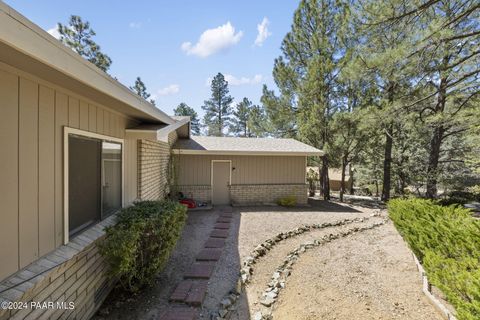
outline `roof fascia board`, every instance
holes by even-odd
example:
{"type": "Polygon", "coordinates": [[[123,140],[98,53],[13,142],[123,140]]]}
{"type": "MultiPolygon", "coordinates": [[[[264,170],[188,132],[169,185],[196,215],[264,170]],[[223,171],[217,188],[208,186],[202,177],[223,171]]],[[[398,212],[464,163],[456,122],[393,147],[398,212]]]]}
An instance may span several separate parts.
{"type": "Polygon", "coordinates": [[[111,77],[91,63],[85,60],[72,50],[68,48],[55,38],[0,0],[0,41],[20,52],[64,74],[132,107],[166,124],[174,124],[175,120],[134,93],[125,86],[111,77]]]}

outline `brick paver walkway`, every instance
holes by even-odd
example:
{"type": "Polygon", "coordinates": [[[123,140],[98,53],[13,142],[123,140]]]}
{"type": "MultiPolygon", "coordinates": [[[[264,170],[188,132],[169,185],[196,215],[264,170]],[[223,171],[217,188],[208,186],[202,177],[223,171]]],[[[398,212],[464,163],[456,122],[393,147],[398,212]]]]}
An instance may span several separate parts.
{"type": "Polygon", "coordinates": [[[184,279],[177,286],[170,296],[170,307],[166,314],[160,320],[194,320],[198,315],[199,310],[194,307],[201,307],[208,289],[208,281],[213,273],[216,263],[220,258],[225,245],[225,241],[228,236],[233,216],[233,211],[231,207],[221,208],[221,212],[208,239],[205,243],[203,248],[196,257],[196,262],[184,273],[184,279]]]}

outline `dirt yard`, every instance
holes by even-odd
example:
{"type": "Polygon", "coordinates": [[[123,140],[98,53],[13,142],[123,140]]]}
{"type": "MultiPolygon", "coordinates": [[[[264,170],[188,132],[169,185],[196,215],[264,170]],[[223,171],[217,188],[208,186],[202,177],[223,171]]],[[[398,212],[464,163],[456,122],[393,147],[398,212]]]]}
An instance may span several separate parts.
{"type": "MultiPolygon", "coordinates": [[[[338,239],[305,252],[299,258],[272,308],[273,319],[334,319],[338,320],[369,319],[442,319],[421,292],[421,283],[414,263],[404,243],[390,222],[385,225],[338,239]]],[[[381,220],[381,217],[370,217],[377,209],[319,201],[314,201],[312,207],[289,209],[273,207],[245,208],[234,208],[234,218],[224,251],[209,282],[208,290],[200,315],[200,319],[214,319],[221,300],[236,284],[241,263],[259,243],[281,232],[288,231],[305,224],[333,222],[349,218],[364,217],[368,220],[343,226],[315,230],[281,241],[255,264],[251,281],[239,299],[232,314],[232,319],[241,320],[255,319],[256,314],[262,307],[259,302],[263,291],[278,266],[282,263],[289,252],[305,242],[317,239],[328,233],[336,233],[355,227],[362,227],[381,220]]],[[[95,319],[157,319],[163,315],[169,295],[180,280],[184,271],[193,261],[217,216],[214,212],[190,212],[187,226],[167,268],[159,277],[156,286],[130,298],[113,293],[95,319]]]]}

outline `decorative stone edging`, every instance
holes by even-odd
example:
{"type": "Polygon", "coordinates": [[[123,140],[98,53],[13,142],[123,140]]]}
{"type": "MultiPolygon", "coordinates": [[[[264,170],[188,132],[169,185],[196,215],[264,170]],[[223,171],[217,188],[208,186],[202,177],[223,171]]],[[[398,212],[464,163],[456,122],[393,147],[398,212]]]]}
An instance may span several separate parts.
{"type": "MultiPolygon", "coordinates": [[[[348,218],[334,222],[327,222],[320,224],[303,225],[287,232],[282,232],[268,239],[256,246],[249,256],[246,257],[243,261],[236,287],[229,292],[221,301],[218,311],[211,312],[212,318],[218,320],[229,319],[231,312],[235,309],[235,305],[240,295],[244,291],[244,286],[248,284],[254,271],[253,266],[258,260],[260,258],[265,255],[278,243],[282,241],[302,234],[309,231],[322,229],[330,227],[335,227],[342,226],[353,223],[360,223],[369,220],[369,217],[363,217],[361,218],[348,218]]],[[[379,210],[370,215],[370,217],[377,217],[381,216],[381,210],[379,210]]]]}
{"type": "Polygon", "coordinates": [[[368,226],[351,228],[345,231],[342,231],[335,234],[331,233],[313,241],[302,244],[288,254],[283,263],[276,269],[271,278],[271,280],[267,285],[267,287],[262,294],[262,298],[259,303],[263,306],[262,310],[255,313],[253,320],[272,320],[272,310],[273,306],[277,300],[278,295],[283,288],[285,288],[285,282],[291,273],[293,264],[298,260],[299,256],[308,250],[325,244],[337,239],[365,231],[370,230],[385,224],[389,220],[386,218],[380,222],[376,222],[368,226]]]}
{"type": "MultiPolygon", "coordinates": [[[[433,295],[431,291],[431,285],[426,275],[426,273],[423,267],[413,252],[412,251],[412,255],[416,265],[421,277],[422,283],[422,290],[432,305],[448,320],[457,320],[453,313],[448,310],[442,303],[442,302],[433,295]]],[[[408,244],[407,247],[408,249],[408,244]]]]}

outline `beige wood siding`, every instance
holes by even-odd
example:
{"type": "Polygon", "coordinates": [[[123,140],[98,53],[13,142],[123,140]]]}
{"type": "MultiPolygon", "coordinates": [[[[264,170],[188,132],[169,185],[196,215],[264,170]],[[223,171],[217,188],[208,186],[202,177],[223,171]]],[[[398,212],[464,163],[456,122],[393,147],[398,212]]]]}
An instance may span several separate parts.
{"type": "Polygon", "coordinates": [[[305,168],[306,162],[304,156],[217,156],[195,155],[180,155],[175,157],[178,164],[178,185],[211,185],[211,160],[232,160],[232,168],[236,168],[232,172],[232,184],[292,184],[305,183],[305,168]]]}
{"type": "MultiPolygon", "coordinates": [[[[63,220],[63,127],[67,126],[118,138],[124,138],[126,127],[137,125],[137,122],[101,105],[2,63],[0,63],[0,201],[2,205],[0,229],[0,280],[12,273],[51,251],[62,244],[64,227],[63,220]]],[[[125,140],[125,181],[124,200],[127,205],[137,198],[137,149],[135,140],[125,140]]]]}

